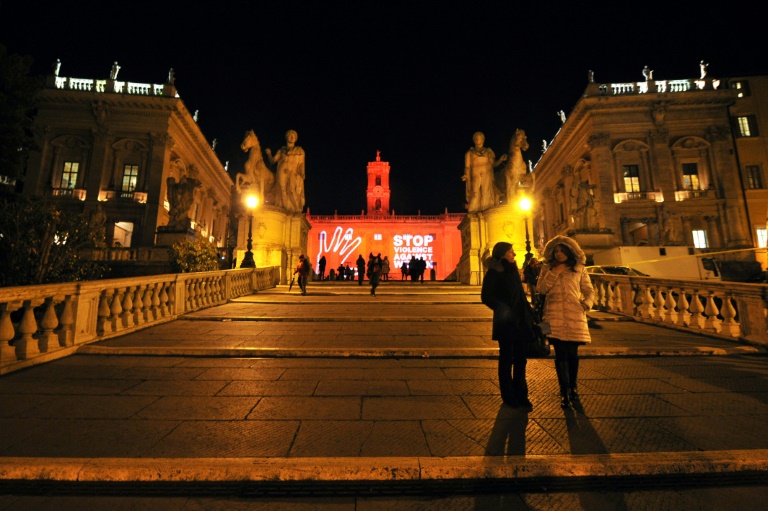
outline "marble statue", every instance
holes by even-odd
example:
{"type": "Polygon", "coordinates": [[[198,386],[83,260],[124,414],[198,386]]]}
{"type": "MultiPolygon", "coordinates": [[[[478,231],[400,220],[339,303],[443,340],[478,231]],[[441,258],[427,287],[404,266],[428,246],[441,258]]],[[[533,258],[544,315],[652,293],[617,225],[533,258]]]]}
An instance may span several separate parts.
{"type": "Polygon", "coordinates": [[[597,210],[595,206],[594,190],[597,186],[590,183],[588,175],[584,176],[582,169],[577,169],[573,181],[573,187],[571,191],[571,197],[575,199],[574,217],[577,228],[587,229],[597,227],[597,210]]]}
{"type": "Polygon", "coordinates": [[[305,204],[304,184],[305,174],[305,153],[302,147],[295,145],[299,134],[294,130],[288,130],[285,136],[286,144],[273,155],[269,147],[265,150],[271,166],[277,164],[276,177],[278,189],[275,195],[276,203],[288,211],[298,213],[302,212],[305,204]]]}
{"type": "Polygon", "coordinates": [[[60,71],[61,67],[61,63],[60,59],[57,59],[55,63],[53,65],[53,73],[55,76],[59,76],[60,71]]]}
{"type": "Polygon", "coordinates": [[[642,72],[643,76],[647,82],[648,81],[653,80],[653,70],[651,69],[646,65],[643,69],[642,72]]]}
{"type": "Polygon", "coordinates": [[[173,177],[167,178],[167,193],[170,205],[168,228],[184,231],[190,228],[190,219],[188,214],[194,200],[194,190],[203,184],[197,179],[184,176],[177,182],[173,177]]]}
{"type": "Polygon", "coordinates": [[[235,180],[236,191],[241,194],[252,185],[255,185],[255,193],[262,203],[269,202],[274,204],[275,198],[269,195],[275,183],[275,176],[267,166],[263,159],[260,143],[258,138],[252,130],[246,132],[240,147],[244,152],[248,152],[248,159],[245,164],[245,173],[237,173],[235,180]]]}
{"type": "Polygon", "coordinates": [[[510,204],[514,199],[519,184],[522,178],[526,173],[526,165],[521,153],[529,148],[527,137],[524,130],[517,128],[510,142],[509,154],[504,170],[504,181],[505,203],[510,204]]]}
{"type": "Polygon", "coordinates": [[[590,83],[594,83],[594,71],[592,70],[588,70],[588,82],[590,83]]]}
{"type": "Polygon", "coordinates": [[[485,137],[482,132],[475,132],[473,136],[474,147],[470,148],[465,155],[465,169],[462,179],[466,184],[466,190],[465,194],[468,212],[482,211],[498,204],[494,183],[494,168],[507,159],[507,155],[503,155],[497,160],[493,151],[489,147],[484,147],[485,137]]]}
{"type": "Polygon", "coordinates": [[[704,60],[701,60],[700,65],[700,79],[704,79],[706,77],[707,73],[707,69],[709,65],[707,62],[706,64],[704,60]]]}
{"type": "Polygon", "coordinates": [[[566,121],[566,116],[563,110],[561,110],[557,112],[557,114],[562,124],[563,122],[563,125],[566,121]]]}
{"type": "Polygon", "coordinates": [[[117,60],[113,64],[109,77],[110,80],[116,80],[117,78],[118,73],[120,69],[120,65],[119,67],[117,60]]]}
{"type": "Polygon", "coordinates": [[[175,73],[173,68],[170,68],[168,78],[168,84],[173,85],[175,84],[175,73]]]}

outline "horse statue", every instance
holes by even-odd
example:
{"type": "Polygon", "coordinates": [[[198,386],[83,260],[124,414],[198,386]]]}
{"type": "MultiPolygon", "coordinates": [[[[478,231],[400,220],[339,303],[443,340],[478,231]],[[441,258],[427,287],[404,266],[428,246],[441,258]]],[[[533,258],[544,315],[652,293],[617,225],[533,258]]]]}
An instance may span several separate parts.
{"type": "MultiPolygon", "coordinates": [[[[509,156],[506,164],[501,172],[496,177],[497,186],[501,194],[504,195],[504,204],[510,204],[514,199],[515,193],[524,181],[527,183],[525,176],[527,172],[527,167],[522,155],[522,151],[527,150],[529,146],[526,135],[524,130],[517,128],[510,142],[509,156]]],[[[529,186],[524,183],[523,186],[529,186]]]]}
{"type": "Polygon", "coordinates": [[[240,147],[245,152],[249,153],[248,159],[245,164],[245,173],[236,173],[235,186],[238,193],[243,193],[244,189],[248,189],[255,184],[257,196],[262,203],[267,199],[267,195],[271,190],[275,181],[274,173],[269,169],[263,159],[262,152],[259,140],[252,130],[248,130],[245,135],[240,147]]]}

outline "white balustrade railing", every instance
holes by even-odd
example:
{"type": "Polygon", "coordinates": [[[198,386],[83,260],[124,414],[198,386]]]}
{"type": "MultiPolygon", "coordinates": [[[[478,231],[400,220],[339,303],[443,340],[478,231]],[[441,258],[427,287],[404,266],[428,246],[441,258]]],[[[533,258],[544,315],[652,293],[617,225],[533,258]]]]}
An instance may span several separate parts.
{"type": "Polygon", "coordinates": [[[637,321],[683,330],[761,345],[768,345],[768,308],[766,304],[768,285],[702,280],[666,279],[597,274],[591,274],[591,278],[595,291],[595,309],[632,317],[637,321]]]}
{"type": "Polygon", "coordinates": [[[161,275],[57,284],[0,288],[0,374],[71,354],[81,345],[128,333],[172,320],[185,313],[225,303],[230,299],[273,287],[280,281],[280,270],[277,266],[261,268],[161,275]]]}

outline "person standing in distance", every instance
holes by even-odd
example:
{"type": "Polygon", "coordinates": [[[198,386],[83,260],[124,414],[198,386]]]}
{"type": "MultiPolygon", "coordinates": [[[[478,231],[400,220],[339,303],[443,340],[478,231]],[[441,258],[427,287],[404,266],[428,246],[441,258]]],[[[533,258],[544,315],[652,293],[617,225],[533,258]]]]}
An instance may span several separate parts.
{"type": "Polygon", "coordinates": [[[320,258],[318,265],[319,273],[320,280],[322,281],[325,279],[326,259],[324,255],[320,258]]]}
{"type": "Polygon", "coordinates": [[[533,313],[524,291],[515,259],[515,253],[511,244],[506,242],[498,242],[494,247],[490,256],[483,261],[486,271],[481,290],[481,302],[493,310],[492,338],[499,343],[498,377],[501,396],[504,403],[513,408],[520,407],[533,408],[528,396],[528,387],[526,379],[526,370],[527,360],[524,349],[525,344],[534,339],[535,335],[532,327],[533,321],[533,313]]]}
{"type": "Polygon", "coordinates": [[[543,319],[551,325],[549,340],[555,351],[555,366],[560,392],[562,409],[568,409],[579,397],[577,391],[577,378],[579,366],[578,347],[591,341],[586,313],[590,310],[594,302],[594,291],[589,275],[585,270],[586,256],[577,241],[565,236],[556,236],[547,242],[543,255],[545,260],[536,285],[536,292],[546,296],[544,308],[543,319]]]}
{"type": "Polygon", "coordinates": [[[311,268],[308,260],[302,253],[299,257],[299,261],[295,270],[294,275],[298,273],[298,283],[301,290],[301,295],[306,295],[307,282],[309,274],[311,268]]]}

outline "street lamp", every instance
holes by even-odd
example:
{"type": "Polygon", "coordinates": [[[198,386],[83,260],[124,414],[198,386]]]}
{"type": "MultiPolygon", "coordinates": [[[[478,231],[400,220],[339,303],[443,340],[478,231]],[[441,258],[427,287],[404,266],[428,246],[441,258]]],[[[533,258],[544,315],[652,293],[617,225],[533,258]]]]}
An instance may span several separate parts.
{"type": "Polygon", "coordinates": [[[249,227],[247,245],[247,251],[240,266],[242,268],[255,268],[256,266],[253,256],[252,249],[253,248],[252,241],[253,219],[253,212],[258,204],[258,198],[253,195],[249,195],[246,200],[246,204],[248,208],[249,216],[249,227]]]}
{"type": "Polygon", "coordinates": [[[519,207],[524,213],[525,235],[525,245],[526,251],[525,258],[525,262],[528,262],[532,256],[530,239],[528,225],[528,212],[530,211],[532,204],[530,199],[524,196],[519,203],[519,207]]]}

